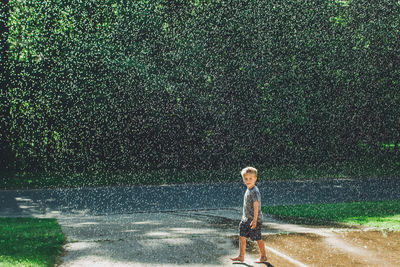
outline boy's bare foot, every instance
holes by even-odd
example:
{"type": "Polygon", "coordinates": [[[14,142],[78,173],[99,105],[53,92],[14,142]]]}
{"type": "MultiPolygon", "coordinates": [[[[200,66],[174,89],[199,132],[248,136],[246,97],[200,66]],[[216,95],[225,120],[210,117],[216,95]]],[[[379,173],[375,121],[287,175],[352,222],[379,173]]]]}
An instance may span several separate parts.
{"type": "Polygon", "coordinates": [[[257,263],[263,263],[267,262],[267,257],[261,257],[261,258],[254,262],[257,263]]]}
{"type": "Polygon", "coordinates": [[[244,257],[242,257],[238,256],[238,257],[233,258],[229,258],[233,261],[239,261],[243,262],[244,261],[244,257]]]}

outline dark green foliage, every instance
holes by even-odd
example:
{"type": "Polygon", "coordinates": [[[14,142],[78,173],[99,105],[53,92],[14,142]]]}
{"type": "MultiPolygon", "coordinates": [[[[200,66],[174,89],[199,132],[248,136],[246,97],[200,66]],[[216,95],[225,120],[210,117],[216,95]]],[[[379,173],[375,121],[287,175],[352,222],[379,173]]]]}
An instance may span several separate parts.
{"type": "Polygon", "coordinates": [[[342,160],[380,152],[382,143],[398,143],[400,139],[399,78],[399,3],[395,1],[295,1],[291,0],[279,1],[134,1],[98,0],[82,1],[23,1],[9,0],[8,8],[3,8],[2,18],[8,17],[7,42],[1,45],[7,49],[8,59],[1,57],[10,70],[10,79],[2,81],[2,113],[11,115],[1,122],[8,125],[2,131],[16,156],[17,169],[29,170],[94,171],[132,170],[241,167],[246,164],[319,163],[325,160],[342,160]]]}
{"type": "Polygon", "coordinates": [[[13,159],[13,155],[11,147],[10,134],[9,128],[10,118],[10,112],[9,114],[10,107],[7,96],[8,91],[9,79],[9,64],[7,55],[8,47],[7,41],[8,37],[8,30],[7,23],[9,15],[8,8],[8,1],[2,1],[0,4],[0,70],[0,170],[4,170],[12,168],[13,159]]]}

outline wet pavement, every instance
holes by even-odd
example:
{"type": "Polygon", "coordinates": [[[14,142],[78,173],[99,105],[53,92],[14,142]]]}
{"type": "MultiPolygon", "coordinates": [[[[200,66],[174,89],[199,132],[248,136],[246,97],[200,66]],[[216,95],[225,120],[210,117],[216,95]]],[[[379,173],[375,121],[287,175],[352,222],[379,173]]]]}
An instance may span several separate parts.
{"type": "MultiPolygon", "coordinates": [[[[350,266],[354,267],[369,266],[383,266],[391,267],[400,266],[400,232],[392,232],[384,233],[380,231],[372,231],[334,230],[327,235],[322,235],[307,233],[303,233],[272,235],[265,237],[264,240],[268,246],[286,256],[296,260],[306,266],[350,266]]],[[[269,260],[274,266],[300,266],[293,263],[280,255],[274,253],[270,253],[269,260]]]]}

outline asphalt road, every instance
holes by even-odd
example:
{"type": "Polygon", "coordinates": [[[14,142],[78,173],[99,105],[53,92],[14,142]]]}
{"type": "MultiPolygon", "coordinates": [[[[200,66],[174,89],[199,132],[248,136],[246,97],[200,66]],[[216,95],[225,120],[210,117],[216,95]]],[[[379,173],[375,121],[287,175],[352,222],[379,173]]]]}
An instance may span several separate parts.
{"type": "MultiPolygon", "coordinates": [[[[78,214],[83,212],[90,215],[124,214],[143,212],[151,212],[185,210],[241,208],[245,186],[239,183],[213,184],[194,184],[159,186],[108,187],[96,188],[58,189],[24,190],[0,190],[0,216],[41,215],[52,213],[63,214],[78,214]]],[[[400,178],[370,179],[353,179],[310,181],[258,181],[257,185],[262,195],[262,205],[325,203],[360,201],[374,201],[400,199],[400,178]]]]}

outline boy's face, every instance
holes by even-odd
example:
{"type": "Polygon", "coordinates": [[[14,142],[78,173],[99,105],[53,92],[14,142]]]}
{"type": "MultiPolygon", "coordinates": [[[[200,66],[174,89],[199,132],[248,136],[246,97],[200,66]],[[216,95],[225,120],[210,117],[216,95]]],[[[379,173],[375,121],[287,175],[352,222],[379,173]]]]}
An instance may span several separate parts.
{"type": "Polygon", "coordinates": [[[255,174],[253,173],[245,173],[243,176],[243,181],[247,188],[250,189],[254,187],[255,183],[257,180],[257,178],[255,174]]]}

